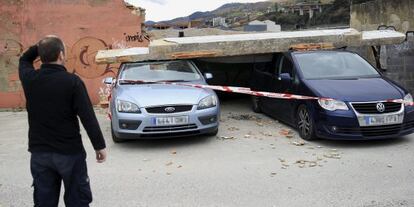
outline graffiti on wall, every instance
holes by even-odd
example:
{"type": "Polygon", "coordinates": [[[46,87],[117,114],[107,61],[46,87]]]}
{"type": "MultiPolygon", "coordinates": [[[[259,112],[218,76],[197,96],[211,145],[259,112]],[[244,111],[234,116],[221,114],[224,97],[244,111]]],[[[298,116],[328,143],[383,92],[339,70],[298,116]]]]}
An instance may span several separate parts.
{"type": "MultiPolygon", "coordinates": [[[[116,76],[119,64],[114,64],[98,65],[95,61],[95,57],[98,51],[101,50],[116,48],[127,48],[127,42],[123,40],[120,41],[113,39],[111,44],[109,44],[103,40],[95,37],[89,36],[91,37],[84,37],[76,41],[73,45],[69,46],[67,44],[67,54],[66,67],[68,72],[75,73],[83,78],[90,79],[95,79],[101,77],[114,77],[116,76]]],[[[18,41],[10,39],[2,39],[0,42],[0,83],[0,92],[13,92],[21,91],[21,85],[19,80],[17,71],[18,65],[18,59],[26,48],[18,41]]],[[[40,65],[40,61],[36,61],[36,66],[40,65]]]]}
{"type": "MultiPolygon", "coordinates": [[[[75,73],[84,78],[91,79],[99,77],[109,73],[117,74],[113,69],[117,69],[117,65],[99,65],[95,63],[95,56],[99,50],[103,50],[107,49],[118,48],[122,45],[126,48],[126,44],[118,41],[113,42],[117,45],[107,44],[105,41],[95,37],[84,37],[75,42],[71,47],[67,45],[67,60],[66,65],[68,72],[75,73]]],[[[1,70],[7,70],[11,72],[17,73],[18,59],[25,49],[21,43],[15,40],[8,39],[0,40],[0,64],[2,65],[1,70]]]]}
{"type": "Polygon", "coordinates": [[[9,92],[13,92],[21,90],[20,84],[17,71],[18,63],[18,57],[22,54],[23,50],[23,46],[19,41],[11,39],[0,39],[0,91],[9,92]]]}
{"type": "Polygon", "coordinates": [[[125,33],[124,32],[125,40],[128,42],[139,42],[150,41],[150,37],[147,33],[143,32],[143,33],[138,32],[135,34],[130,35],[125,33]]]}
{"type": "MultiPolygon", "coordinates": [[[[97,79],[103,79],[107,77],[114,77],[117,75],[119,64],[112,64],[100,65],[96,64],[95,59],[96,54],[100,50],[119,48],[127,48],[129,44],[126,40],[113,39],[109,43],[99,38],[91,36],[81,38],[70,45],[66,45],[66,67],[68,72],[76,74],[85,79],[89,79],[96,83],[97,79]]],[[[18,62],[20,55],[28,48],[23,46],[23,44],[16,40],[8,39],[0,39],[0,93],[16,93],[17,91],[20,100],[18,105],[23,106],[24,102],[24,98],[20,81],[18,75],[18,62]]],[[[99,100],[101,103],[106,101],[109,93],[109,87],[102,83],[99,87],[99,91],[96,91],[96,95],[92,95],[94,100],[99,100]],[[97,94],[98,99],[94,98],[97,94]]],[[[38,59],[35,63],[36,68],[40,67],[41,62],[38,59]]]]}
{"type": "Polygon", "coordinates": [[[69,51],[66,65],[69,71],[75,73],[84,78],[91,79],[101,77],[107,73],[111,73],[115,74],[114,67],[108,64],[106,65],[98,65],[95,61],[95,57],[98,51],[112,48],[112,46],[107,44],[104,40],[93,37],[84,37],[75,42],[72,46],[69,51]]]}
{"type": "Polygon", "coordinates": [[[19,56],[21,55],[23,51],[23,47],[21,43],[15,40],[11,39],[0,39],[0,55],[5,56],[11,57],[12,56],[19,56]]]}

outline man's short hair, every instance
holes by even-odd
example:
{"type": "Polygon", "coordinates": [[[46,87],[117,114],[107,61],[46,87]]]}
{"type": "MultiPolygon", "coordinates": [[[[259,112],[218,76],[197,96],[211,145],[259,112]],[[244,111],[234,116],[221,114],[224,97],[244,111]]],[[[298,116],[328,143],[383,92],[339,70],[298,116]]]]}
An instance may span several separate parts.
{"type": "Polygon", "coordinates": [[[57,61],[60,54],[60,52],[65,52],[65,48],[62,40],[57,37],[46,37],[39,42],[38,47],[38,51],[40,58],[43,63],[48,63],[57,61]]]}

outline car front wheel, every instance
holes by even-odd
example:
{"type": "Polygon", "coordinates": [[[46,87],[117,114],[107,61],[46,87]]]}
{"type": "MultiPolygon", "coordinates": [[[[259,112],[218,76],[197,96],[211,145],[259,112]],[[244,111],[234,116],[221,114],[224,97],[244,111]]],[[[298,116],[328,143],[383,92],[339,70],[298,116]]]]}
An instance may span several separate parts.
{"type": "Polygon", "coordinates": [[[121,143],[126,141],[123,139],[118,138],[115,134],[111,123],[111,132],[112,140],[116,143],[121,143]]]}
{"type": "Polygon", "coordinates": [[[317,138],[315,134],[314,123],[314,122],[308,109],[305,105],[302,105],[298,108],[297,113],[297,126],[299,133],[300,137],[305,140],[313,140],[317,138]]]}

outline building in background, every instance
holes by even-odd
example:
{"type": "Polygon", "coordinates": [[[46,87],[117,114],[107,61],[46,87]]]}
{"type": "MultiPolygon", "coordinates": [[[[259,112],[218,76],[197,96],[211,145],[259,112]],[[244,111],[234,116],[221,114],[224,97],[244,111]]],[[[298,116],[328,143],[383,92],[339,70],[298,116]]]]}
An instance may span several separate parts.
{"type": "Polygon", "coordinates": [[[292,13],[296,13],[302,16],[305,15],[309,15],[310,20],[312,17],[313,19],[314,13],[319,12],[317,13],[322,13],[322,7],[320,3],[318,2],[304,2],[302,3],[298,3],[292,6],[288,6],[287,9],[289,11],[292,13]]]}
{"type": "Polygon", "coordinates": [[[193,21],[189,21],[188,26],[188,28],[202,28],[206,26],[204,22],[199,20],[191,20],[193,21]]]}
{"type": "Polygon", "coordinates": [[[244,26],[244,31],[253,32],[251,31],[260,32],[280,32],[281,30],[281,26],[276,24],[275,22],[268,20],[262,21],[257,20],[250,22],[248,25],[244,26]]]}
{"type": "Polygon", "coordinates": [[[302,16],[304,15],[308,15],[311,20],[314,17],[315,13],[322,13],[323,9],[323,7],[327,5],[332,4],[333,0],[322,0],[324,1],[318,0],[297,0],[292,3],[287,3],[281,4],[281,5],[278,9],[279,12],[284,12],[295,13],[302,16]]]}
{"type": "Polygon", "coordinates": [[[216,17],[212,19],[212,27],[228,27],[227,23],[226,22],[226,18],[220,17],[216,17]]]}
{"type": "MultiPolygon", "coordinates": [[[[85,83],[93,103],[97,104],[104,99],[108,91],[102,81],[107,76],[116,76],[118,65],[96,65],[95,60],[95,55],[98,50],[113,48],[121,48],[143,46],[148,46],[149,38],[142,26],[145,20],[145,9],[128,4],[121,0],[55,0],[51,1],[37,0],[24,1],[18,0],[0,0],[0,108],[8,108],[25,107],[25,99],[18,76],[18,60],[23,51],[46,35],[54,33],[63,39],[67,48],[67,59],[66,66],[69,72],[77,74],[85,83]]],[[[40,67],[40,60],[35,64],[40,67]]]]}

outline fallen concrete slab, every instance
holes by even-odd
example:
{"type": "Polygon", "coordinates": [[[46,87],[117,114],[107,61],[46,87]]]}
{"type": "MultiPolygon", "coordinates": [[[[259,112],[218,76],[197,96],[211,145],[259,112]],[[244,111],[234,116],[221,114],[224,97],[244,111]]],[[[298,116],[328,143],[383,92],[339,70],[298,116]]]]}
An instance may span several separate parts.
{"type": "Polygon", "coordinates": [[[187,59],[217,57],[223,57],[274,53],[277,52],[285,52],[291,49],[292,45],[299,44],[311,44],[315,43],[322,44],[330,43],[336,48],[351,46],[382,45],[402,43],[406,37],[404,34],[394,31],[388,30],[361,32],[353,29],[336,29],[332,30],[322,30],[300,31],[289,32],[267,33],[241,34],[192,37],[174,38],[168,38],[152,41],[148,48],[136,48],[113,50],[99,51],[96,57],[96,63],[102,64],[159,60],[187,59]]]}

